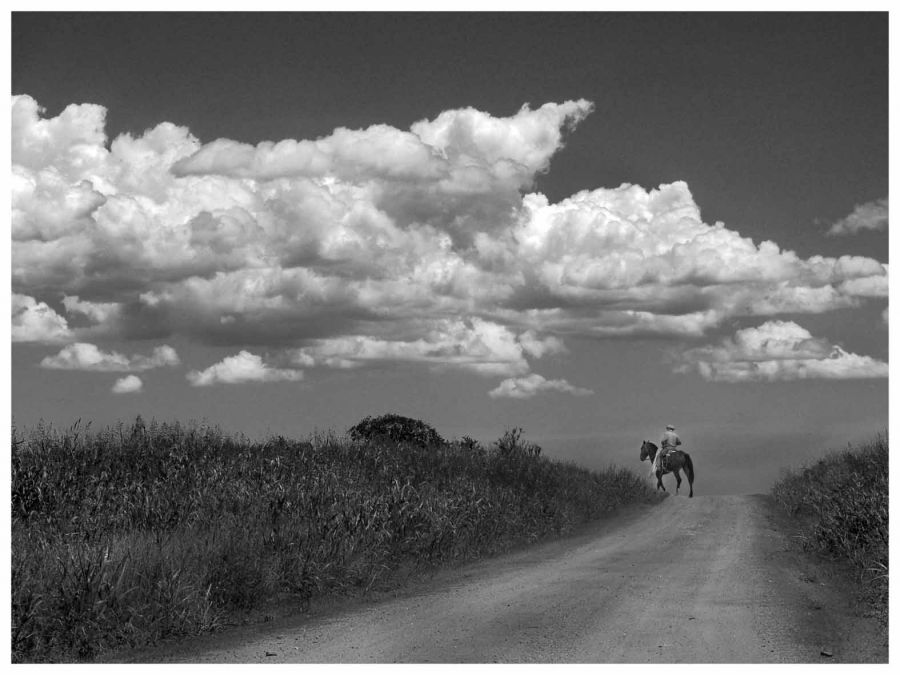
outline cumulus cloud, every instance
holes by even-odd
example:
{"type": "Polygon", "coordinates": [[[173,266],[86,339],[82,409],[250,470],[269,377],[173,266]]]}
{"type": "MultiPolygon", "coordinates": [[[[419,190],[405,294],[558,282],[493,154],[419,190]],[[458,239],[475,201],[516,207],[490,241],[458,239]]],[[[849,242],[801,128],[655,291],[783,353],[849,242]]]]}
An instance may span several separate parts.
{"type": "Polygon", "coordinates": [[[888,377],[888,364],[869,357],[850,353],[822,338],[815,338],[805,329],[792,321],[769,321],[758,327],[738,330],[732,338],[725,338],[718,344],[688,350],[682,356],[675,372],[697,372],[706,380],[720,382],[769,382],[782,380],[875,378],[888,377]]]}
{"type": "Polygon", "coordinates": [[[845,295],[859,297],[878,297],[887,298],[889,291],[889,285],[888,264],[882,265],[883,273],[870,276],[862,276],[857,278],[849,279],[841,283],[839,288],[845,295]]]}
{"type": "Polygon", "coordinates": [[[631,185],[583,191],[555,203],[530,189],[594,106],[584,99],[524,107],[504,117],[469,108],[442,111],[403,130],[379,124],[360,129],[340,128],[318,139],[288,139],[251,145],[224,138],[203,145],[187,128],[163,122],[141,134],[106,138],[104,107],[90,104],[72,105],[49,119],[33,97],[13,96],[12,288],[21,301],[13,309],[14,340],[57,342],[183,337],[207,344],[238,346],[260,345],[301,366],[360,367],[392,360],[512,378],[528,375],[532,360],[564,352],[564,336],[699,338],[735,317],[814,313],[854,307],[887,294],[887,266],[867,257],[801,257],[771,241],[755,242],[720,223],[705,223],[686,183],[676,182],[652,189],[631,185]],[[36,298],[62,298],[65,317],[36,298]]]}
{"type": "Polygon", "coordinates": [[[67,314],[78,314],[84,316],[91,322],[101,324],[109,322],[118,316],[121,308],[118,303],[102,302],[92,302],[80,300],[78,296],[71,296],[65,295],[62,301],[67,314]]]}
{"type": "Polygon", "coordinates": [[[72,335],[66,319],[58,314],[44,302],[37,302],[35,298],[13,292],[11,306],[12,313],[11,322],[11,336],[12,342],[44,342],[48,343],[61,342],[71,339],[72,335]]]}
{"type": "Polygon", "coordinates": [[[412,180],[442,183],[442,190],[482,191],[471,179],[485,177],[510,181],[519,185],[529,185],[535,173],[547,169],[551,157],[561,146],[563,129],[572,128],[593,110],[591,102],[580,100],[560,104],[548,103],[533,111],[527,104],[511,117],[497,118],[472,108],[446,111],[433,120],[420,120],[407,132],[385,125],[376,125],[360,130],[338,128],[331,135],[314,141],[289,139],[275,143],[267,141],[254,146],[225,139],[216,140],[176,163],[172,170],[179,175],[200,175],[215,174],[260,180],[294,177],[319,178],[332,175],[336,180],[357,181],[375,178],[385,180],[412,180]]]}
{"type": "Polygon", "coordinates": [[[494,389],[489,392],[489,396],[493,398],[507,397],[505,398],[524,399],[531,398],[542,392],[553,391],[567,393],[578,396],[590,395],[595,393],[591,390],[573,386],[564,379],[548,380],[535,372],[524,377],[505,379],[494,389]]]}
{"type": "Polygon", "coordinates": [[[63,348],[57,355],[45,357],[40,363],[41,367],[51,369],[96,371],[101,372],[138,372],[161,367],[180,365],[180,360],[175,350],[167,345],[157,346],[149,356],[134,355],[130,358],[118,352],[104,352],[95,345],[88,343],[73,343],[63,348]]]}
{"type": "Polygon", "coordinates": [[[139,393],[143,387],[143,383],[140,378],[134,375],[128,375],[124,377],[117,379],[113,386],[111,391],[116,394],[135,393],[139,393]]]}
{"type": "Polygon", "coordinates": [[[505,376],[522,374],[529,372],[529,364],[526,357],[540,358],[546,354],[561,353],[565,348],[561,340],[552,336],[541,338],[531,329],[518,335],[503,325],[474,318],[470,321],[448,320],[434,322],[429,328],[421,327],[421,332],[427,330],[425,337],[413,340],[386,340],[360,335],[320,340],[293,353],[293,361],[302,366],[325,366],[343,368],[351,368],[374,362],[384,361],[425,363],[440,368],[454,367],[468,370],[484,375],[505,376]]]}
{"type": "Polygon", "coordinates": [[[867,230],[883,230],[888,228],[888,197],[855,206],[852,213],[833,224],[827,232],[827,236],[839,236],[854,235],[867,230]]]}
{"type": "Polygon", "coordinates": [[[218,383],[235,384],[240,383],[257,382],[297,381],[303,378],[302,371],[291,369],[281,369],[273,368],[265,364],[260,356],[242,350],[237,355],[226,358],[202,371],[193,370],[188,372],[186,377],[192,386],[210,386],[218,383]]]}

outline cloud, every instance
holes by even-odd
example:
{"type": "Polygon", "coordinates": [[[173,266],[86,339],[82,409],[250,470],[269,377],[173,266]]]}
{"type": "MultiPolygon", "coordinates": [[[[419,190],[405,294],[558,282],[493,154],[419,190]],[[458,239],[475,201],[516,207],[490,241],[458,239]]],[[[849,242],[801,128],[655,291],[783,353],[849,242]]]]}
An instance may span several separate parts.
{"type": "Polygon", "coordinates": [[[138,372],[161,367],[180,365],[180,360],[175,350],[167,345],[155,347],[150,356],[134,355],[130,358],[117,352],[104,352],[95,345],[88,343],[73,343],[63,348],[57,355],[45,357],[40,364],[44,369],[81,370],[103,372],[138,372]]]}
{"type": "Polygon", "coordinates": [[[833,224],[827,232],[827,236],[841,236],[854,235],[866,230],[884,230],[888,228],[888,197],[856,206],[852,213],[833,224]]]}
{"type": "Polygon", "coordinates": [[[594,107],[589,101],[579,100],[560,104],[548,103],[533,111],[526,103],[513,117],[497,118],[472,108],[446,111],[433,120],[420,120],[407,132],[385,125],[375,125],[358,131],[339,127],[329,136],[312,141],[287,139],[276,143],[267,141],[254,146],[222,138],[206,145],[190,156],[179,160],[172,167],[174,173],[181,176],[214,174],[265,181],[281,178],[318,178],[330,176],[339,181],[382,180],[412,180],[438,183],[441,190],[484,191],[471,179],[486,177],[519,185],[529,184],[535,173],[547,169],[551,157],[561,146],[563,128],[574,128],[594,107]]]}
{"type": "Polygon", "coordinates": [[[504,117],[469,108],[442,111],[403,130],[385,125],[336,130],[317,139],[288,139],[251,145],[224,138],[203,145],[188,129],[164,121],[140,134],[107,139],[102,105],[72,105],[50,119],[32,97],[13,96],[12,289],[21,300],[13,316],[14,339],[53,342],[179,338],[236,349],[257,345],[300,366],[363,367],[398,361],[514,379],[529,374],[533,360],[564,352],[564,337],[698,339],[732,319],[826,312],[856,307],[887,294],[887,266],[873,259],[853,256],[803,258],[771,241],[756,242],[721,223],[706,224],[686,182],[675,182],[650,189],[635,185],[585,190],[554,203],[531,189],[594,106],[584,99],[524,107],[504,117]],[[62,298],[64,317],[36,298],[62,298]]]}
{"type": "Polygon", "coordinates": [[[11,306],[12,311],[11,324],[11,342],[41,342],[50,343],[61,342],[71,339],[72,335],[66,319],[58,314],[44,302],[37,302],[35,298],[13,292],[11,306]]]}
{"type": "Polygon", "coordinates": [[[888,376],[888,363],[850,353],[824,339],[814,337],[805,329],[791,321],[769,321],[758,327],[738,330],[732,338],[725,338],[718,344],[692,349],[685,352],[678,361],[676,372],[697,372],[706,380],[720,382],[767,382],[806,379],[833,379],[880,378],[888,376]]]}
{"type": "Polygon", "coordinates": [[[65,295],[62,301],[68,315],[69,314],[79,314],[85,317],[92,322],[101,324],[109,322],[118,316],[121,306],[117,303],[90,302],[80,300],[78,296],[71,296],[65,295]]]}
{"type": "Polygon", "coordinates": [[[124,377],[117,379],[113,386],[111,391],[116,394],[135,393],[139,393],[143,387],[143,383],[140,378],[134,375],[128,375],[124,377]]]}
{"type": "Polygon", "coordinates": [[[561,353],[565,348],[561,340],[552,336],[541,338],[532,329],[517,335],[504,325],[475,318],[468,321],[452,320],[435,321],[429,327],[419,326],[417,332],[425,332],[425,337],[413,340],[386,340],[360,335],[320,340],[293,353],[294,362],[303,366],[321,365],[340,368],[350,368],[376,362],[418,362],[441,368],[459,368],[490,376],[507,376],[527,373],[530,367],[526,357],[540,358],[546,354],[561,353]]]}
{"type": "Polygon", "coordinates": [[[839,289],[845,294],[849,296],[862,297],[876,297],[887,298],[889,291],[889,283],[888,264],[882,265],[883,273],[871,276],[865,276],[846,280],[840,284],[839,289]]]}
{"type": "Polygon", "coordinates": [[[238,383],[257,382],[296,381],[303,379],[302,371],[291,369],[280,369],[272,368],[262,362],[262,357],[243,350],[236,355],[226,358],[202,371],[193,370],[187,373],[187,378],[192,386],[209,386],[219,383],[234,384],[238,383]]]}
{"type": "MultiPolygon", "coordinates": [[[[542,195],[526,195],[514,236],[518,246],[510,253],[526,266],[534,281],[519,292],[539,297],[522,297],[520,301],[584,305],[633,313],[635,322],[650,317],[683,316],[704,310],[717,312],[717,322],[731,315],[827,311],[856,303],[856,288],[839,284],[866,277],[872,286],[887,273],[877,261],[859,257],[826,258],[818,255],[805,260],[767,240],[758,245],[721,224],[705,224],[685,182],[678,182],[649,191],[633,185],[582,192],[553,205],[542,195]],[[694,311],[674,313],[666,309],[694,305],[694,311]]],[[[627,315],[619,314],[615,318],[625,324],[627,315]]]]}
{"type": "Polygon", "coordinates": [[[13,96],[11,113],[12,129],[11,153],[14,164],[31,169],[40,169],[51,165],[68,177],[78,176],[86,167],[95,167],[102,164],[102,147],[106,140],[104,130],[106,111],[102,106],[93,104],[69,105],[56,118],[44,119],[40,117],[43,110],[34,99],[28,96],[13,96]]]}
{"type": "Polygon", "coordinates": [[[595,393],[591,390],[573,386],[563,379],[548,380],[535,372],[524,377],[505,379],[494,389],[489,392],[489,397],[498,398],[502,397],[520,399],[531,398],[541,392],[554,391],[572,394],[578,396],[590,395],[595,393]]]}

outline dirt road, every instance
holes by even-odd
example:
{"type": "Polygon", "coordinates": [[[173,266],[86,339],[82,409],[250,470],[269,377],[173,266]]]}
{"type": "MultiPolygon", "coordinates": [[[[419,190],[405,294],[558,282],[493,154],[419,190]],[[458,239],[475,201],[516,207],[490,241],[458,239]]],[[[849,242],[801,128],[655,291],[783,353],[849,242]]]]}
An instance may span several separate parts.
{"type": "Polygon", "coordinates": [[[163,662],[457,663],[461,662],[628,663],[667,662],[887,662],[887,648],[876,639],[873,620],[860,617],[852,607],[849,591],[788,547],[789,532],[764,496],[699,496],[692,499],[672,497],[658,505],[630,508],[607,523],[590,525],[579,534],[439,574],[389,598],[318,610],[307,616],[283,619],[146,652],[136,660],[163,662]]]}

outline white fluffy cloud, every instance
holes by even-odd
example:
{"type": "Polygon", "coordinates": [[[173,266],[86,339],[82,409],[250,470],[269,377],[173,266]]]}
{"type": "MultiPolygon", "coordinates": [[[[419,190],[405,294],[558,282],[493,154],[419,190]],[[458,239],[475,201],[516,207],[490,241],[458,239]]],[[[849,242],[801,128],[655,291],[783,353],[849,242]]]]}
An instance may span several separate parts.
{"type": "Polygon", "coordinates": [[[535,372],[524,377],[505,379],[494,389],[489,392],[489,396],[493,398],[507,397],[505,398],[524,399],[531,398],[539,393],[551,391],[567,393],[578,396],[590,395],[595,393],[588,389],[573,386],[563,379],[548,380],[535,372]]]}
{"type": "Polygon", "coordinates": [[[193,370],[187,373],[187,378],[192,386],[210,386],[218,383],[235,384],[240,383],[257,382],[297,381],[303,378],[302,371],[291,369],[281,369],[273,368],[265,364],[260,356],[242,350],[237,355],[226,358],[202,371],[193,370]]]}
{"type": "Polygon", "coordinates": [[[888,197],[856,206],[852,213],[833,224],[827,232],[828,236],[835,236],[854,235],[866,230],[882,230],[888,228],[888,197]]]}
{"type": "Polygon", "coordinates": [[[112,388],[111,391],[116,394],[139,393],[143,388],[143,383],[141,379],[134,375],[128,375],[124,377],[117,379],[112,388]]]}
{"type": "Polygon", "coordinates": [[[561,340],[552,336],[540,338],[532,329],[517,335],[505,326],[475,318],[470,321],[448,320],[433,322],[431,326],[418,328],[426,336],[413,340],[387,340],[358,335],[320,340],[293,353],[294,362],[303,366],[325,366],[343,368],[351,368],[378,361],[413,362],[428,364],[440,368],[452,367],[466,369],[488,376],[506,376],[523,374],[529,371],[527,356],[539,358],[547,354],[562,353],[565,348],[561,340]]]}
{"type": "Polygon", "coordinates": [[[498,118],[471,108],[443,112],[434,120],[422,120],[412,125],[408,132],[385,125],[376,125],[360,130],[338,128],[330,136],[314,140],[263,142],[256,147],[222,138],[204,146],[192,156],[179,160],[172,169],[179,175],[202,175],[215,174],[260,180],[303,177],[317,179],[331,176],[335,181],[410,180],[436,183],[441,191],[483,192],[486,185],[475,185],[477,179],[507,182],[519,187],[529,185],[535,173],[547,169],[551,157],[561,146],[563,127],[573,127],[591,111],[593,105],[585,100],[549,103],[534,111],[527,105],[510,118],[498,118]]]}
{"type": "Polygon", "coordinates": [[[341,128],[316,140],[292,139],[250,145],[223,138],[204,145],[186,128],[163,122],[139,136],[123,135],[109,142],[104,132],[106,109],[95,104],[72,105],[50,119],[29,95],[13,97],[12,286],[20,304],[14,304],[13,339],[46,342],[183,337],[206,343],[265,346],[302,365],[353,367],[389,360],[465,369],[499,377],[525,377],[533,359],[562,352],[562,336],[697,338],[734,317],[827,312],[887,296],[887,267],[867,257],[802,257],[769,241],[757,243],[720,223],[705,223],[687,185],[679,181],[652,189],[631,185],[580,192],[556,203],[528,190],[593,106],[585,100],[527,106],[504,118],[469,108],[445,111],[403,130],[380,124],[357,130],[341,128]],[[62,299],[65,317],[45,303],[62,299]]]}
{"type": "Polygon", "coordinates": [[[11,322],[11,342],[61,342],[71,339],[72,335],[66,319],[58,314],[44,302],[37,302],[35,298],[13,292],[11,306],[12,313],[11,322]]]}
{"type": "Polygon", "coordinates": [[[63,348],[57,355],[45,357],[40,363],[41,367],[51,369],[96,371],[103,372],[139,372],[155,368],[180,365],[180,360],[175,350],[167,345],[156,347],[150,356],[134,355],[130,358],[118,352],[104,352],[95,345],[88,343],[73,343],[63,348]]]}
{"type": "Polygon", "coordinates": [[[888,364],[870,357],[849,353],[824,339],[814,337],[805,329],[791,321],[769,321],[758,327],[741,329],[731,338],[725,338],[718,344],[689,350],[682,355],[676,372],[696,371],[706,380],[721,382],[749,382],[810,379],[882,378],[888,376],[888,364]]]}
{"type": "Polygon", "coordinates": [[[863,297],[878,297],[887,298],[889,293],[889,269],[887,264],[882,265],[883,270],[883,274],[868,276],[864,276],[847,280],[841,283],[839,287],[842,292],[848,296],[863,297]]]}
{"type": "Polygon", "coordinates": [[[33,297],[13,292],[12,297],[11,338],[13,342],[35,342],[53,344],[115,335],[121,316],[121,306],[117,303],[94,302],[82,301],[76,296],[62,296],[63,313],[59,313],[45,302],[37,300],[33,297]]]}
{"type": "Polygon", "coordinates": [[[121,309],[119,303],[99,302],[90,302],[80,300],[78,296],[67,296],[63,297],[62,301],[67,314],[79,314],[85,317],[93,323],[103,324],[113,321],[118,315],[121,309]]]}

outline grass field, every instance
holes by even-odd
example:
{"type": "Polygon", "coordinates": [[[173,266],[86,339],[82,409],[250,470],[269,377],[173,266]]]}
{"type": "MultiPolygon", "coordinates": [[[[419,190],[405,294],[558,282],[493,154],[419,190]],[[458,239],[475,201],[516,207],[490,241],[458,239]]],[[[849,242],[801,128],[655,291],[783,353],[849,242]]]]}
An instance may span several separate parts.
{"type": "Polygon", "coordinates": [[[534,446],[509,433],[488,449],[472,443],[442,443],[429,447],[386,441],[363,441],[327,434],[300,441],[277,437],[256,441],[228,435],[208,426],[144,423],[91,432],[78,425],[61,432],[43,425],[12,436],[12,660],[16,662],[88,660],[104,652],[151,644],[163,638],[214,630],[228,620],[286,593],[300,600],[336,594],[359,594],[397,584],[403,570],[431,568],[492,554],[551,535],[565,534],[578,525],[631,502],[658,499],[643,476],[613,466],[599,473],[540,457],[534,446]]]}
{"type": "Polygon", "coordinates": [[[864,594],[881,620],[887,622],[888,600],[888,441],[886,433],[856,447],[833,453],[812,465],[790,473],[773,487],[772,493],[780,505],[790,514],[797,518],[798,534],[805,548],[848,562],[856,572],[857,579],[865,590],[864,594]]]}

